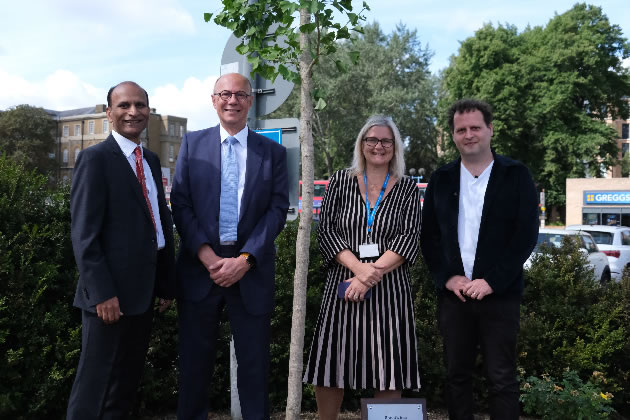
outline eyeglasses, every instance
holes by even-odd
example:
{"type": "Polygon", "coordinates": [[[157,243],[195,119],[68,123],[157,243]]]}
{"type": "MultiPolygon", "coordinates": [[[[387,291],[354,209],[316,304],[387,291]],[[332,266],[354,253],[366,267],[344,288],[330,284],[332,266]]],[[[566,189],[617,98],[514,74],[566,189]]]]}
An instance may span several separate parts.
{"type": "Polygon", "coordinates": [[[394,140],[389,138],[384,138],[380,139],[375,137],[367,137],[362,140],[368,145],[368,146],[373,148],[376,147],[379,142],[380,142],[383,148],[390,148],[394,145],[394,140]]]}
{"type": "Polygon", "coordinates": [[[241,102],[247,99],[250,95],[242,91],[235,92],[227,91],[229,90],[225,90],[218,93],[215,93],[212,95],[220,97],[223,101],[229,101],[233,94],[236,97],[239,102],[241,102]]]}

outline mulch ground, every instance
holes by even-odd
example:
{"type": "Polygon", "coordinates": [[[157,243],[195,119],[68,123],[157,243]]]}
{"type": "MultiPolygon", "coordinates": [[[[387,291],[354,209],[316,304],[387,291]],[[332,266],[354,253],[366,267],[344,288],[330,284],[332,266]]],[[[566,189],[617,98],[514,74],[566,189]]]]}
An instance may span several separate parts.
{"type": "MultiPolygon", "coordinates": [[[[448,420],[448,415],[446,410],[429,410],[427,413],[427,420],[448,420]]],[[[355,420],[361,418],[359,410],[356,412],[342,412],[339,417],[340,420],[355,420]]],[[[210,413],[207,420],[231,420],[231,417],[229,413],[210,413]]],[[[154,417],[144,420],[176,420],[176,415],[174,414],[164,416],[154,417]]],[[[303,420],[315,420],[319,418],[316,413],[302,413],[301,418],[303,420]]],[[[285,413],[275,413],[271,415],[271,420],[281,420],[285,419],[285,413]]],[[[480,414],[475,416],[475,420],[489,420],[489,416],[485,414],[480,414]]],[[[526,417],[521,417],[520,420],[533,420],[533,419],[526,417]]]]}

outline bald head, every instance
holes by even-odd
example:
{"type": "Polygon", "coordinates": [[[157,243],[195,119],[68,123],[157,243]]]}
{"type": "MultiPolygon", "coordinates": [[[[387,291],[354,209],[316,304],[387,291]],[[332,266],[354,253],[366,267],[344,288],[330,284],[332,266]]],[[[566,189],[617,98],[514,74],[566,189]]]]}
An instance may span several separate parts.
{"type": "Polygon", "coordinates": [[[123,85],[132,85],[142,90],[144,93],[146,97],[146,103],[148,107],[149,105],[149,101],[148,94],[145,89],[144,89],[139,85],[135,82],[131,81],[123,81],[116,85],[111,87],[108,92],[107,97],[107,103],[108,107],[112,107],[111,97],[112,99],[112,93],[119,87],[123,85]]]}

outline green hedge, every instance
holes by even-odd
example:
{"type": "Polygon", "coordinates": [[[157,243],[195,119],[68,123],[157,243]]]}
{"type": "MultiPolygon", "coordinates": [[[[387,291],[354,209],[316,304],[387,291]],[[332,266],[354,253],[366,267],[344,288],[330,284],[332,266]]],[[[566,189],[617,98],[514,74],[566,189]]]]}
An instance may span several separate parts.
{"type": "MultiPolygon", "coordinates": [[[[80,341],[80,311],[71,306],[77,275],[69,237],[68,189],[52,191],[47,188],[47,180],[4,158],[0,158],[0,418],[26,419],[39,418],[63,418],[79,355],[80,341]]],[[[549,249],[536,259],[526,275],[527,285],[523,301],[518,363],[523,383],[533,377],[563,378],[566,371],[575,371],[584,382],[589,381],[595,370],[600,381],[595,385],[605,395],[612,395],[613,408],[625,415],[630,414],[630,274],[626,273],[622,282],[601,287],[584,267],[584,256],[569,243],[561,249],[549,249]]],[[[142,383],[134,414],[135,418],[175,412],[177,400],[177,328],[175,307],[156,317],[142,383]]],[[[286,399],[291,318],[293,274],[297,222],[290,222],[278,239],[276,308],[272,321],[272,334],[270,394],[273,411],[283,411],[286,399]]],[[[431,407],[444,406],[443,385],[442,343],[437,327],[432,279],[420,259],[411,273],[417,329],[422,388],[419,392],[407,392],[403,395],[425,397],[431,407]]],[[[311,247],[305,340],[305,358],[310,346],[325,280],[317,243],[313,234],[311,247]]],[[[229,411],[229,325],[223,323],[213,385],[209,393],[215,411],[229,411]]],[[[370,393],[346,392],[344,409],[358,409],[360,397],[370,393]]],[[[303,411],[316,409],[312,387],[304,386],[303,411]]],[[[477,391],[482,410],[486,395],[480,359],[477,391]]]]}

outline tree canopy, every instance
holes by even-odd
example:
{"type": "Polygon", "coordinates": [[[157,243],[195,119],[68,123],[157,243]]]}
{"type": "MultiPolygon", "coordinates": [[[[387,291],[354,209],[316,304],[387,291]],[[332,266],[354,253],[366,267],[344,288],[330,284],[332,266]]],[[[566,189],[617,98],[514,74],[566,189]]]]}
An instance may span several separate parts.
{"type": "Polygon", "coordinates": [[[55,123],[43,108],[34,107],[29,105],[19,105],[0,113],[0,154],[4,154],[8,157],[22,162],[27,169],[36,169],[42,173],[47,173],[55,168],[55,161],[49,157],[49,153],[54,152],[54,135],[55,123]]]}
{"type": "MultiPolygon", "coordinates": [[[[601,8],[577,3],[572,9],[551,19],[545,27],[526,28],[521,34],[512,25],[486,25],[462,43],[458,53],[443,74],[442,96],[440,100],[441,126],[448,133],[444,111],[453,101],[466,97],[474,97],[488,101],[493,106],[495,115],[493,146],[496,151],[520,160],[528,165],[539,185],[547,191],[547,204],[563,206],[565,202],[565,182],[567,177],[602,176],[606,169],[615,164],[618,151],[615,131],[604,123],[607,117],[628,119],[629,107],[623,96],[630,96],[630,74],[621,61],[630,56],[630,45],[618,25],[611,24],[601,8]]],[[[444,142],[448,157],[455,155],[452,142],[444,142]]]]}
{"type": "MultiPolygon", "coordinates": [[[[368,117],[377,113],[391,116],[397,125],[406,144],[405,157],[408,168],[433,168],[436,161],[435,139],[436,101],[436,79],[430,74],[429,65],[432,54],[428,48],[421,45],[417,33],[400,24],[391,34],[384,34],[377,22],[363,27],[361,33],[352,36],[351,40],[337,42],[335,53],[321,60],[318,70],[313,76],[314,90],[314,99],[325,101],[326,106],[314,113],[313,132],[315,151],[315,178],[329,177],[334,171],[350,165],[356,136],[368,117]],[[353,51],[359,52],[360,60],[357,65],[351,65],[350,58],[353,51]],[[348,69],[344,72],[339,72],[339,63],[348,69]]],[[[290,114],[294,115],[299,112],[299,92],[294,92],[289,100],[274,115],[290,114]]]]}

